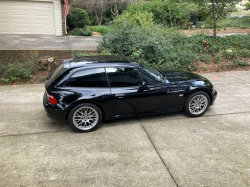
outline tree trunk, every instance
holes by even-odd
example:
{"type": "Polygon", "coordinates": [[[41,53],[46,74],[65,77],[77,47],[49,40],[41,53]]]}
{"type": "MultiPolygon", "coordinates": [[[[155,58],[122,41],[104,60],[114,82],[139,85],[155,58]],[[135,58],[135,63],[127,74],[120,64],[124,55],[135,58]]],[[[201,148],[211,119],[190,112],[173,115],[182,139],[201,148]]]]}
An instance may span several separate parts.
{"type": "Polygon", "coordinates": [[[116,0],[115,7],[115,17],[119,16],[118,15],[118,4],[116,0]]]}
{"type": "MultiPolygon", "coordinates": [[[[213,16],[214,24],[214,37],[216,38],[217,37],[216,32],[217,28],[216,21],[215,8],[215,0],[212,0],[213,16]]],[[[217,1],[216,2],[217,4],[217,1]]]]}
{"type": "Polygon", "coordinates": [[[99,18],[98,11],[96,8],[95,10],[94,10],[97,22],[99,26],[101,25],[102,21],[102,14],[99,18]]]}
{"type": "Polygon", "coordinates": [[[118,15],[118,3],[116,0],[114,3],[114,12],[113,10],[113,6],[111,3],[111,12],[116,18],[118,15]]]}

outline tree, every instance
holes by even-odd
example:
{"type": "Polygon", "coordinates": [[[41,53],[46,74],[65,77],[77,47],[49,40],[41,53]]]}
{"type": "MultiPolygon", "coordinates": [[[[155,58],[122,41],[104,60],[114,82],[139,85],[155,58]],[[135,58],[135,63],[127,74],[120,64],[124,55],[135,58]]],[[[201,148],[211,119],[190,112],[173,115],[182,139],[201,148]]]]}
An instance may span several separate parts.
{"type": "Polygon", "coordinates": [[[207,19],[212,18],[213,22],[214,36],[216,39],[217,35],[216,31],[217,29],[217,20],[224,18],[234,11],[237,3],[241,2],[241,0],[202,0],[186,0],[192,2],[197,3],[201,6],[203,6],[206,10],[206,14],[205,16],[207,19]]]}
{"type": "Polygon", "coordinates": [[[135,0],[109,0],[109,4],[111,12],[115,18],[118,14],[118,11],[121,10],[125,10],[127,6],[128,3],[131,3],[137,1],[135,0]]]}
{"type": "Polygon", "coordinates": [[[94,12],[98,25],[101,25],[103,17],[104,12],[107,10],[108,6],[108,0],[74,0],[76,1],[72,2],[73,7],[78,7],[83,9],[87,11],[88,12],[94,12]]]}
{"type": "Polygon", "coordinates": [[[136,1],[134,0],[74,0],[76,1],[72,2],[72,5],[83,9],[87,11],[88,12],[94,12],[98,25],[101,25],[104,13],[108,10],[110,10],[112,14],[116,17],[118,14],[118,10],[121,9],[126,8],[126,5],[131,2],[136,1]]]}

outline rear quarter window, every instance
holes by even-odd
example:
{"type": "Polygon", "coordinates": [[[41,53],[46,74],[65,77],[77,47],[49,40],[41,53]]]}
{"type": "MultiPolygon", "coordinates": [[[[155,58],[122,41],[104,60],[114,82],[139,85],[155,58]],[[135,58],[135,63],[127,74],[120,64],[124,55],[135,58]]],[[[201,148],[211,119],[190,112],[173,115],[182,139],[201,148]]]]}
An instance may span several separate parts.
{"type": "Polygon", "coordinates": [[[65,85],[65,86],[72,87],[109,87],[108,81],[106,76],[105,69],[103,68],[94,68],[96,69],[91,69],[81,70],[73,74],[68,80],[65,85]]]}

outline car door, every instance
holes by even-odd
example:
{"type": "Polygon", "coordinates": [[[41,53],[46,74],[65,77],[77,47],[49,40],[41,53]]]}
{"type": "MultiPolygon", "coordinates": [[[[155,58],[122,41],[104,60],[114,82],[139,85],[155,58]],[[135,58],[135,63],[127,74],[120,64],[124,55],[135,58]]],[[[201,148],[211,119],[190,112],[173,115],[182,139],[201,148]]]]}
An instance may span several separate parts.
{"type": "Polygon", "coordinates": [[[136,68],[132,67],[114,67],[110,68],[106,68],[106,71],[110,85],[111,91],[111,97],[115,106],[117,114],[128,114],[142,112],[150,111],[163,108],[165,103],[166,98],[166,94],[164,94],[164,87],[159,84],[147,84],[143,89],[142,84],[143,86],[142,80],[140,74],[136,68]]]}
{"type": "Polygon", "coordinates": [[[162,109],[165,107],[166,98],[167,98],[166,88],[164,84],[156,80],[152,77],[146,73],[140,70],[139,72],[142,79],[145,84],[146,82],[146,85],[142,92],[143,96],[141,99],[140,106],[143,112],[144,111],[148,111],[162,109]]]}

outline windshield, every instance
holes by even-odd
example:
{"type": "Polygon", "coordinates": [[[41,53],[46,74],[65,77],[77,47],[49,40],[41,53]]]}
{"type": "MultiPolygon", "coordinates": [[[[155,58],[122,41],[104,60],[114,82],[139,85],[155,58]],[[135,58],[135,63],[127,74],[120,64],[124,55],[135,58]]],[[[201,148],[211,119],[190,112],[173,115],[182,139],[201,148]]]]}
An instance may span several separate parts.
{"type": "Polygon", "coordinates": [[[160,81],[163,81],[164,79],[163,75],[158,71],[154,69],[148,67],[144,65],[141,65],[141,68],[142,66],[144,70],[148,73],[155,78],[160,81]]]}

